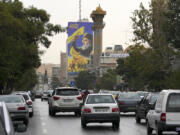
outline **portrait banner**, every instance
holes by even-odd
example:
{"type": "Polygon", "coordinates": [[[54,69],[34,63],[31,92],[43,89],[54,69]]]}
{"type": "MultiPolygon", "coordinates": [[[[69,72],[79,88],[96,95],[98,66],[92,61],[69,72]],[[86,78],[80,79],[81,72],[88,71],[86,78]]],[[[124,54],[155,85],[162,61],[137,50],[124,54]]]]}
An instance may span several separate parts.
{"type": "Polygon", "coordinates": [[[68,25],[68,37],[67,42],[68,66],[68,74],[76,74],[79,72],[87,70],[87,68],[90,63],[91,58],[93,51],[93,37],[92,22],[69,22],[68,25]]]}

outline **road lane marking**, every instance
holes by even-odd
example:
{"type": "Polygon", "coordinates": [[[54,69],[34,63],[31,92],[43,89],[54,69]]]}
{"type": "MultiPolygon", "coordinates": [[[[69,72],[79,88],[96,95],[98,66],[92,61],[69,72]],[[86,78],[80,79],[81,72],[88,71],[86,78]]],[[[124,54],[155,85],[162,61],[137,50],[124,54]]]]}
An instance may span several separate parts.
{"type": "Polygon", "coordinates": [[[42,122],[41,125],[44,126],[47,124],[44,122],[42,122]]]}
{"type": "Polygon", "coordinates": [[[46,134],[47,134],[47,129],[43,129],[43,133],[46,134]]]}

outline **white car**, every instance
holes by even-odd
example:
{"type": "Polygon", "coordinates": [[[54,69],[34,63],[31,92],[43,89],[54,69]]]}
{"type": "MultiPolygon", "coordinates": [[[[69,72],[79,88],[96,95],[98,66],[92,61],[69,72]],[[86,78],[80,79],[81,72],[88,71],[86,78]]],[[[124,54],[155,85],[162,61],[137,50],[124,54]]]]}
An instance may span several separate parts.
{"type": "Polygon", "coordinates": [[[152,134],[152,131],[155,130],[157,135],[161,135],[163,131],[175,131],[179,133],[180,135],[180,90],[163,90],[160,94],[157,100],[154,110],[150,110],[147,115],[147,135],[152,134]]]}
{"type": "Polygon", "coordinates": [[[84,128],[86,128],[87,125],[85,124],[90,123],[98,123],[96,122],[103,123],[111,123],[113,124],[113,128],[117,129],[119,128],[120,118],[120,112],[117,104],[112,94],[89,94],[82,108],[81,115],[81,126],[84,128]]]}
{"type": "Polygon", "coordinates": [[[54,116],[57,112],[75,112],[76,117],[77,116],[80,116],[81,112],[82,99],[82,95],[80,93],[78,89],[70,87],[61,87],[56,89],[55,89],[52,94],[52,97],[49,98],[49,114],[50,116],[54,116]]]}
{"type": "Polygon", "coordinates": [[[27,105],[28,105],[29,115],[29,117],[33,117],[34,112],[33,109],[33,103],[31,98],[28,92],[25,92],[17,91],[11,94],[18,95],[22,95],[23,96],[25,100],[27,105]]]}

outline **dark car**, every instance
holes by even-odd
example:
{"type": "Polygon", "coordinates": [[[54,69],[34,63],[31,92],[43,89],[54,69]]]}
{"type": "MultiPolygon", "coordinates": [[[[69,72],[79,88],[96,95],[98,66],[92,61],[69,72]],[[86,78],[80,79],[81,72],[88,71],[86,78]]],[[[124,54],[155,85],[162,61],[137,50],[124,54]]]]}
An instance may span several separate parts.
{"type": "Polygon", "coordinates": [[[143,98],[142,99],[137,105],[136,108],[136,122],[139,123],[141,122],[141,119],[146,119],[146,116],[149,110],[152,109],[153,109],[155,103],[159,95],[159,93],[149,93],[148,95],[143,98]]]}
{"type": "Polygon", "coordinates": [[[121,94],[120,92],[117,98],[118,105],[120,110],[120,112],[136,112],[136,108],[137,102],[138,102],[142,99],[141,98],[138,94],[139,93],[133,92],[122,92],[121,94]]]}

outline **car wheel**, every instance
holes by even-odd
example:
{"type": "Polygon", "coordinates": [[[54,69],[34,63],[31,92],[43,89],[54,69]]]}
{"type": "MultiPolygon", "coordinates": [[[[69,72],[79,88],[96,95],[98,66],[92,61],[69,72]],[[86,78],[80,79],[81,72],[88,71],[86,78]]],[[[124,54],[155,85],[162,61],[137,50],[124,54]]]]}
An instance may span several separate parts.
{"type": "Polygon", "coordinates": [[[136,116],[136,123],[140,123],[141,120],[138,116],[137,114],[136,116]]]}
{"type": "Polygon", "coordinates": [[[88,126],[86,125],[87,123],[83,120],[81,118],[81,124],[82,128],[86,128],[88,126]]]}
{"type": "Polygon", "coordinates": [[[160,130],[157,126],[156,131],[156,135],[162,135],[162,130],[160,130]]]}
{"type": "Polygon", "coordinates": [[[114,122],[112,123],[113,129],[118,130],[119,128],[119,122],[114,122]]]}
{"type": "Polygon", "coordinates": [[[30,114],[29,112],[29,117],[33,117],[33,112],[31,112],[30,114]]]}
{"type": "Polygon", "coordinates": [[[80,117],[81,115],[81,111],[76,111],[75,114],[75,116],[80,117]]]}
{"type": "Polygon", "coordinates": [[[27,127],[29,123],[29,121],[28,120],[24,120],[23,122],[27,127]]]}
{"type": "Polygon", "coordinates": [[[147,120],[147,135],[151,135],[153,130],[149,125],[149,122],[147,120]]]}

